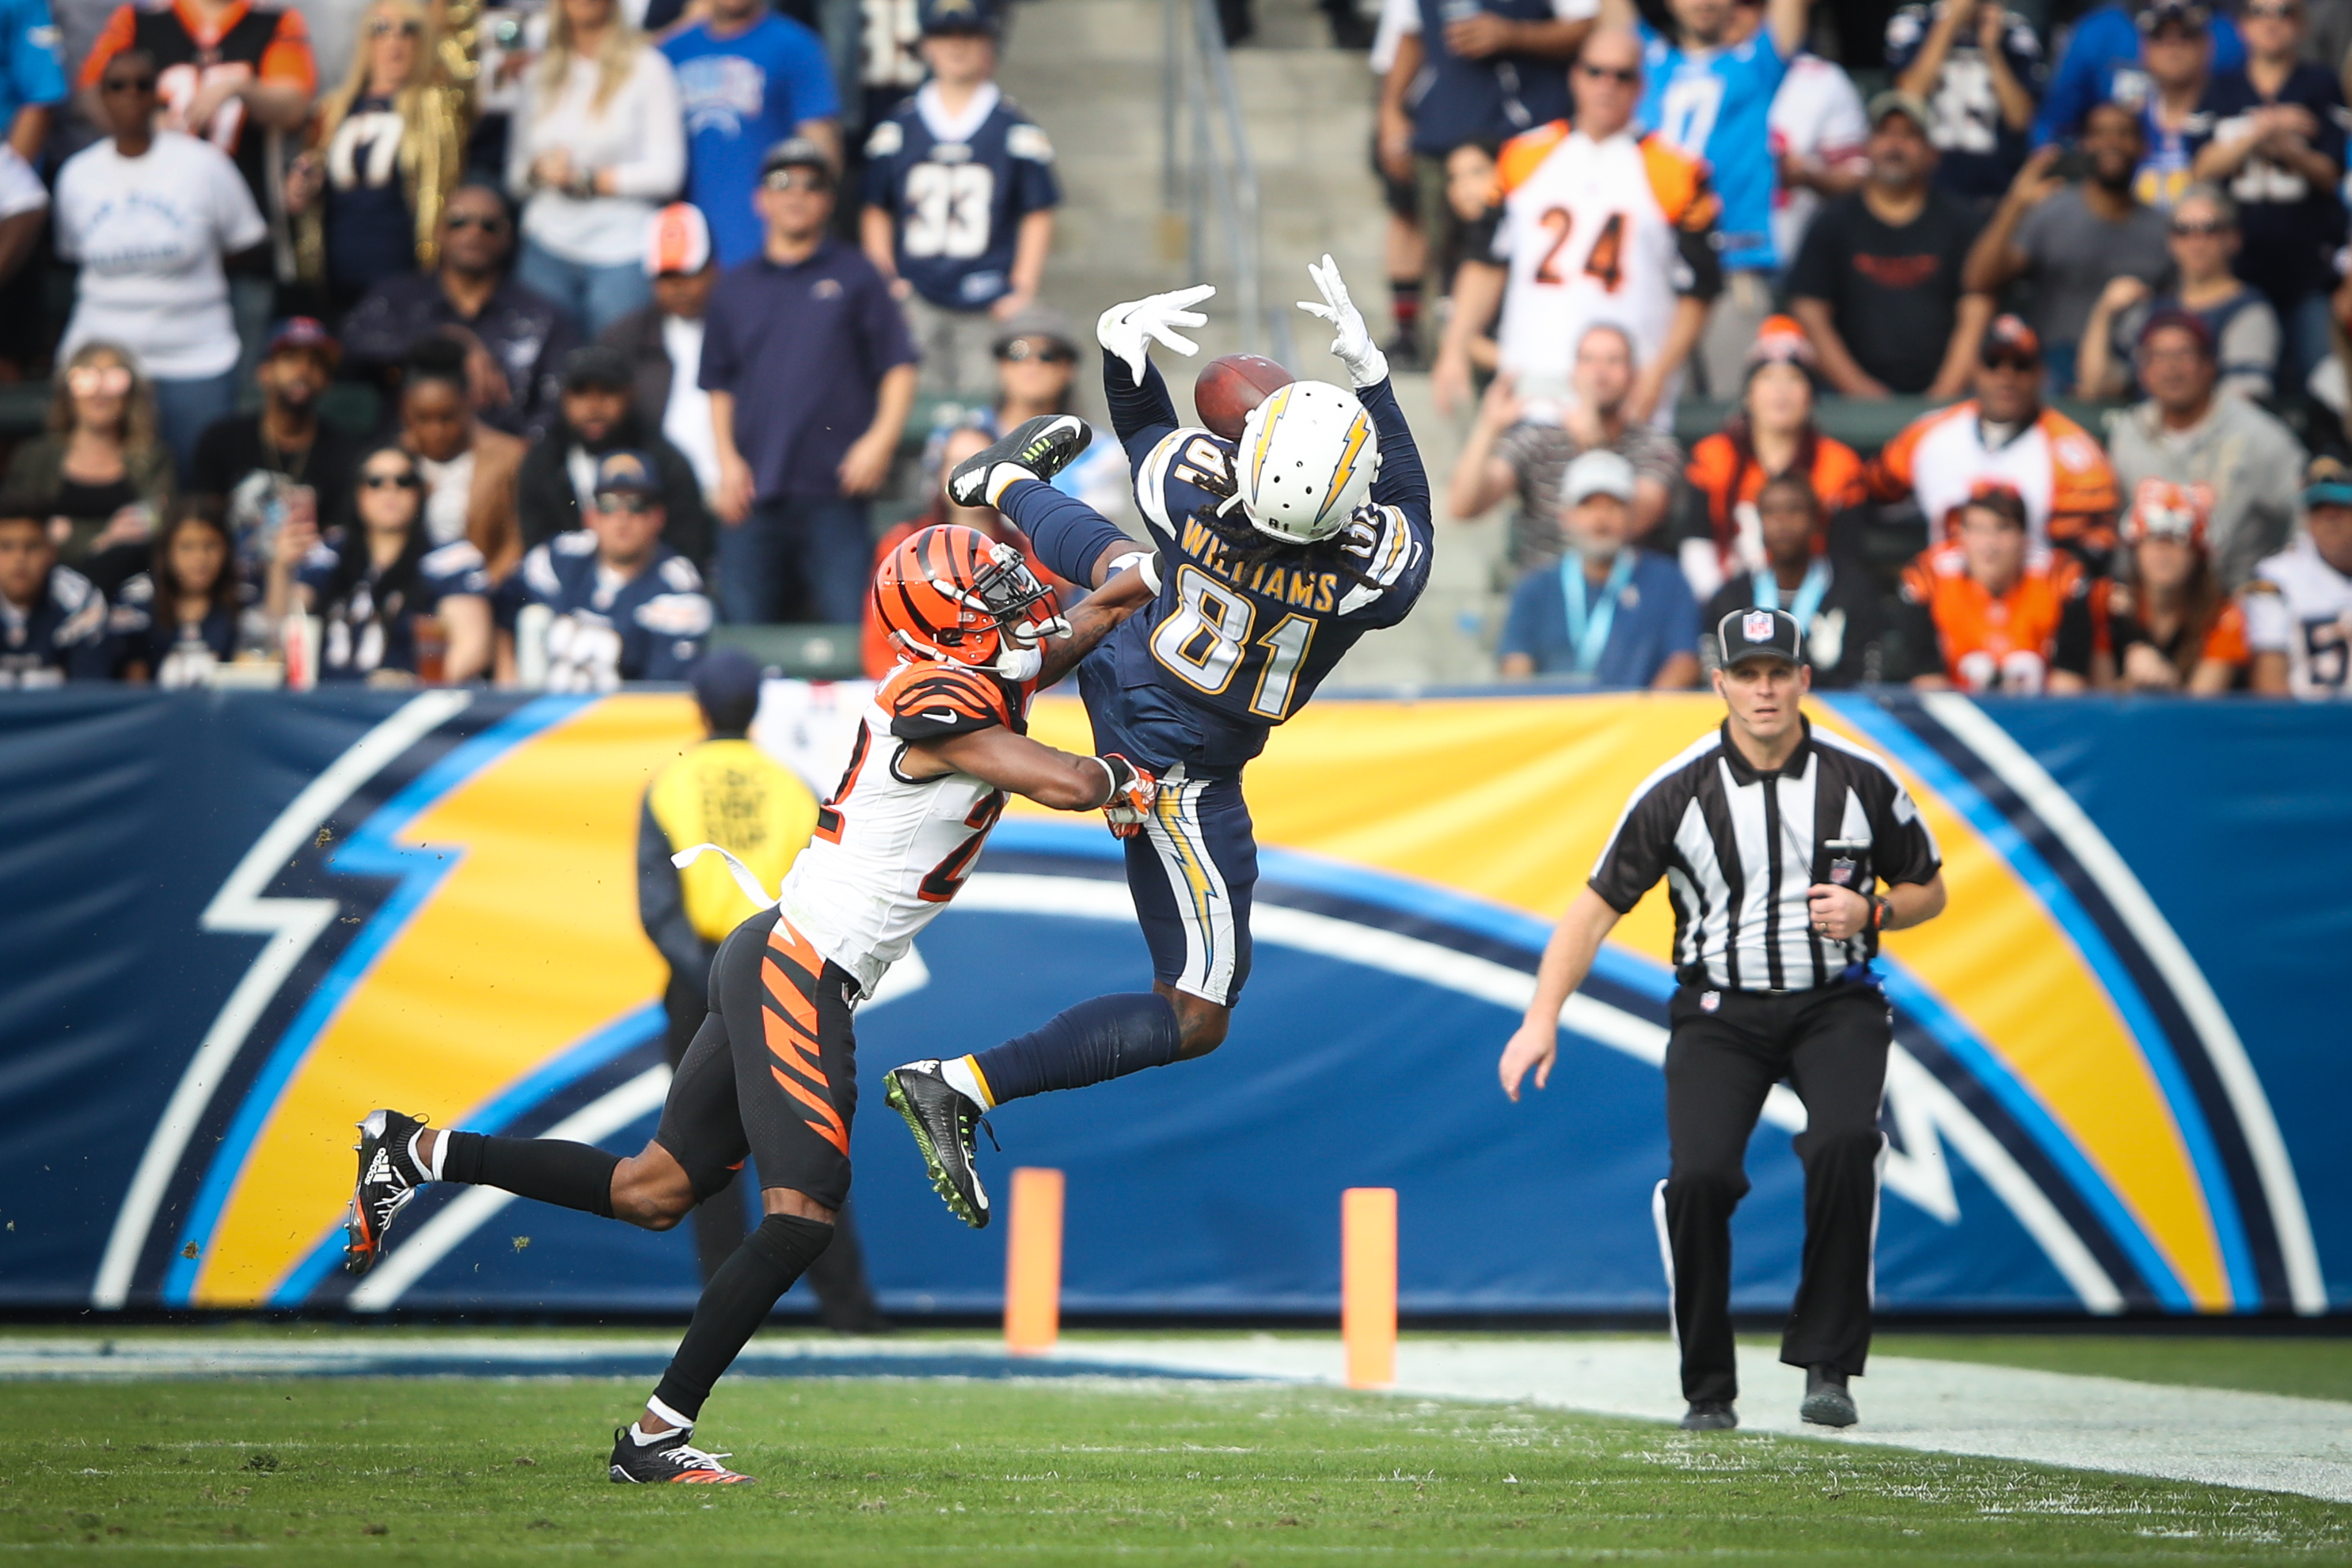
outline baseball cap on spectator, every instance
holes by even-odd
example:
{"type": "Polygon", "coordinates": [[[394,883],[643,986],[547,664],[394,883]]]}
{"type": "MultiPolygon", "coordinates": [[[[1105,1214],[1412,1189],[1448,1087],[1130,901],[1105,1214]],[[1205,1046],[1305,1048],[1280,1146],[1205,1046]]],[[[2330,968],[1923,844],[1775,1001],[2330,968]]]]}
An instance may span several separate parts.
{"type": "Polygon", "coordinates": [[[811,169],[819,172],[829,189],[836,175],[831,157],[821,144],[809,137],[793,135],[782,139],[770,146],[761,159],[760,172],[762,181],[779,172],[798,168],[811,169]]]}
{"type": "Polygon", "coordinates": [[[2132,544],[2152,538],[2169,538],[2200,548],[2204,547],[2210,495],[2204,486],[2151,479],[2140,483],[2125,522],[2124,536],[2132,544]]]}
{"type": "Polygon", "coordinates": [[[2187,332],[2194,340],[2202,357],[2210,361],[2216,357],[2216,344],[2212,329],[2202,318],[2181,308],[2175,306],[2159,308],[2150,313],[2138,336],[2138,345],[2144,348],[2158,330],[2172,329],[2187,332]]]}
{"type": "Polygon", "coordinates": [[[660,209],[649,228],[644,267],[647,277],[699,274],[709,264],[713,251],[708,221],[696,205],[680,201],[660,209]]]}
{"type": "Polygon", "coordinates": [[[739,736],[746,733],[757,711],[762,678],[761,666],[740,649],[720,648],[710,651],[694,665],[688,678],[698,706],[714,735],[739,736]]]}
{"type": "Polygon", "coordinates": [[[634,389],[634,374],[628,360],[618,350],[604,344],[590,344],[572,350],[563,361],[562,386],[566,392],[594,389],[627,392],[634,389]]]}
{"type": "Polygon", "coordinates": [[[2307,466],[2302,499],[2305,508],[2323,506],[2352,507],[2352,468],[2336,457],[2324,455],[2314,459],[2307,466]]]}
{"type": "Polygon", "coordinates": [[[2191,0],[2157,0],[2140,12],[2137,18],[2137,28],[2145,35],[2153,35],[2168,23],[2176,24],[2189,31],[2202,35],[2209,26],[2209,15],[2205,6],[2191,0]]]}
{"type": "Polygon", "coordinates": [[[658,476],[650,459],[642,452],[622,448],[607,454],[597,464],[593,494],[657,496],[660,491],[658,476]]]}
{"type": "Polygon", "coordinates": [[[2042,360],[2042,348],[2038,335],[2022,319],[2013,314],[2005,313],[1996,317],[1986,328],[1979,345],[1979,359],[1990,365],[2003,358],[2038,366],[2042,360]]]}
{"type": "Polygon", "coordinates": [[[999,32],[999,22],[995,8],[990,0],[922,0],[919,9],[919,29],[925,37],[950,34],[978,34],[993,37],[999,32]]]}
{"type": "Polygon", "coordinates": [[[263,358],[268,359],[288,350],[315,352],[331,366],[340,361],[341,345],[321,322],[311,317],[299,316],[287,319],[278,324],[267,340],[263,358]]]}
{"type": "Polygon", "coordinates": [[[1635,472],[1631,463],[1621,455],[1601,447],[1581,453],[1566,466],[1560,492],[1562,505],[1574,506],[1595,495],[1607,495],[1630,504],[1635,494],[1635,472]]]}
{"type": "Polygon", "coordinates": [[[1008,350],[1024,339],[1043,339],[1075,354],[1079,346],[1075,328],[1062,313],[1048,307],[1034,305],[1021,310],[1003,323],[992,340],[992,353],[1000,359],[1008,357],[1008,350]]]}
{"type": "Polygon", "coordinates": [[[1721,666],[1727,669],[1748,659],[1759,656],[1775,656],[1795,665],[1805,663],[1803,645],[1797,622],[1790,613],[1774,609],[1749,608],[1733,611],[1720,620],[1717,632],[1721,666]]]}
{"type": "Polygon", "coordinates": [[[1744,375],[1751,377],[1756,371],[1768,364],[1793,364],[1811,377],[1818,373],[1818,355],[1800,323],[1789,315],[1775,315],[1764,319],[1744,360],[1744,375]]]}
{"type": "Polygon", "coordinates": [[[1916,95],[1900,89],[1885,89],[1874,96],[1868,103],[1868,121],[1874,131],[1890,115],[1902,114],[1925,136],[1931,127],[1930,112],[1925,102],[1916,95]]]}

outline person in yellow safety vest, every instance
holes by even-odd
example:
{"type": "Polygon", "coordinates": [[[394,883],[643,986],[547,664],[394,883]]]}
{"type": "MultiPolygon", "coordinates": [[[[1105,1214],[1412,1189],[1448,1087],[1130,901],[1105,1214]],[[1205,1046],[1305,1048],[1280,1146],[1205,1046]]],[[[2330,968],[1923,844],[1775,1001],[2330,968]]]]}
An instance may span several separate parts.
{"type": "MultiPolygon", "coordinates": [[[[724,848],[766,888],[774,889],[812,835],[820,802],[798,775],[758,748],[747,737],[759,700],[761,671],[740,651],[721,648],[700,659],[688,677],[709,736],[656,773],[644,796],[637,850],[639,909],[644,930],[669,965],[667,1057],[675,1071],[706,1017],[709,973],[719,942],[757,908],[739,886],[725,859],[707,854],[681,871],[670,862],[673,852],[705,842],[724,848]]],[[[837,1218],[834,1240],[805,1276],[818,1298],[825,1325],[844,1333],[874,1333],[885,1327],[873,1298],[847,1207],[837,1218]]],[[[694,1209],[697,1252],[704,1281],[743,1244],[746,1222],[740,1193],[733,1186],[694,1209]]]]}

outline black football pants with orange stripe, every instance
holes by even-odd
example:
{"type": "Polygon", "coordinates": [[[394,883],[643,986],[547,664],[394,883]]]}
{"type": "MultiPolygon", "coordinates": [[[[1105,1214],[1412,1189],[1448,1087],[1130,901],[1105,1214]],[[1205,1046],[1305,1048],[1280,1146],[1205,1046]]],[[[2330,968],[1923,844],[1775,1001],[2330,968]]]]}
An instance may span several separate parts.
{"type": "MultiPolygon", "coordinates": [[[[743,921],[721,946],[710,971],[708,1015],[675,1072],[656,1139],[686,1170],[698,1201],[722,1193],[747,1157],[755,1165],[761,1187],[792,1189],[836,1212],[846,1200],[850,1186],[849,1137],[856,1094],[851,1005],[857,985],[845,970],[820,956],[790,923],[770,909],[743,921]]],[[[708,1281],[686,1335],[656,1392],[652,1408],[667,1418],[693,1422],[710,1389],[791,1285],[832,1241],[834,1226],[792,1216],[769,1214],[708,1281]]]]}

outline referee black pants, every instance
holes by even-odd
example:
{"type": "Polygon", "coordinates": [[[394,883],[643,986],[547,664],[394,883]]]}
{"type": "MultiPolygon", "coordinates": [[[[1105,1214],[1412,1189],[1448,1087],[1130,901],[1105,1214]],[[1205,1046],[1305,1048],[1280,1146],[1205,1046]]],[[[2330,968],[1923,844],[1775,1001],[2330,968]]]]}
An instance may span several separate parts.
{"type": "Polygon", "coordinates": [[[1801,1277],[1780,1359],[1796,1366],[1832,1365],[1853,1375],[1863,1373],[1869,1345],[1879,1160],[1885,1142],[1876,1124],[1891,1039],[1891,1011],[1877,988],[1857,983],[1780,994],[1678,988],[1670,1005],[1671,1031],[1664,1065],[1671,1166],[1655,1199],[1686,1400],[1731,1400],[1738,1394],[1729,1308],[1732,1212],[1750,1187],[1744,1172],[1744,1153],[1771,1086],[1785,1078],[1806,1106],[1809,1127],[1794,1142],[1807,1176],[1801,1277]]]}

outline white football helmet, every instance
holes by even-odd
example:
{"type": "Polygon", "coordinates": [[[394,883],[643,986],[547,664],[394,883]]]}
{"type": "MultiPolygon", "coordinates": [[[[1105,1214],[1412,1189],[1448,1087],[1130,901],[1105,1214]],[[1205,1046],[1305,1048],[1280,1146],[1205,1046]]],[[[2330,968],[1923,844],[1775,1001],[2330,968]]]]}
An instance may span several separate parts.
{"type": "Polygon", "coordinates": [[[1311,544],[1343,528],[1354,509],[1367,499],[1380,463],[1377,436],[1367,411],[1353,393],[1326,382],[1299,381],[1277,389],[1247,415],[1235,459],[1238,499],[1252,527],[1273,538],[1293,545],[1311,544]]]}

